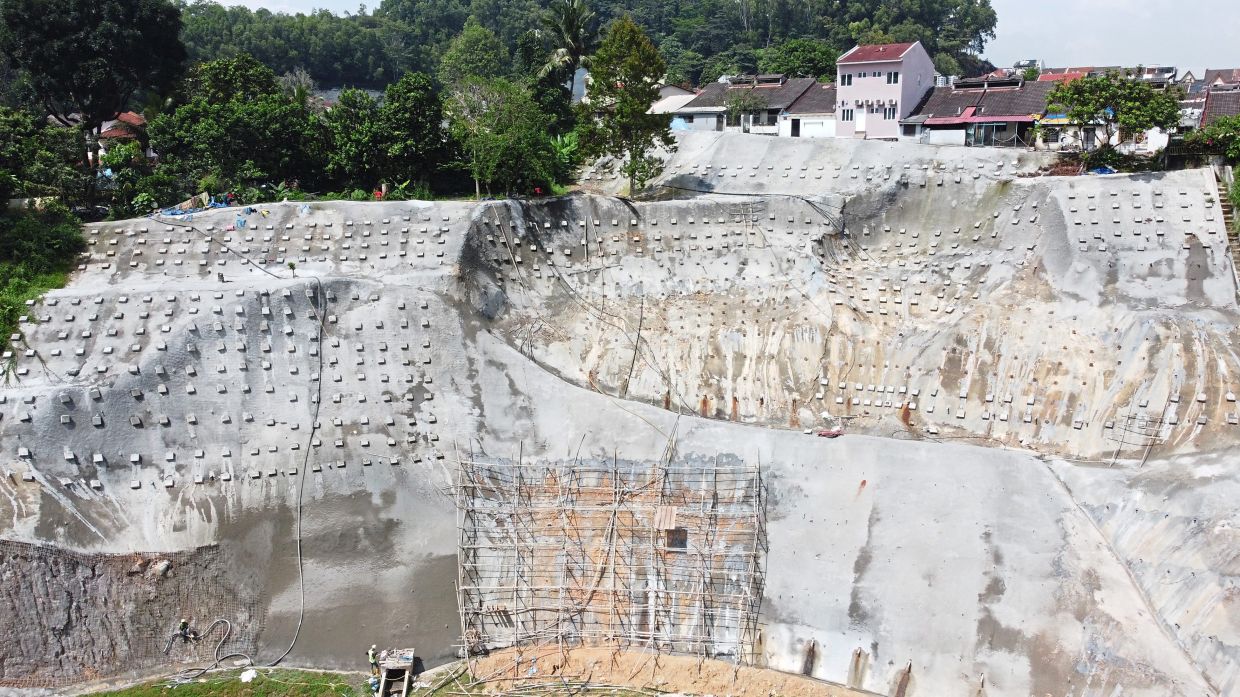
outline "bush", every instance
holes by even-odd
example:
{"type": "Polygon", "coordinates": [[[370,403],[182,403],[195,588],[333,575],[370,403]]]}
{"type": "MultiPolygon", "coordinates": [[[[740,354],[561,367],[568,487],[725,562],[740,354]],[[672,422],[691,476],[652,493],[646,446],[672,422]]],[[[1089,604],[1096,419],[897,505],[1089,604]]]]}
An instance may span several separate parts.
{"type": "Polygon", "coordinates": [[[38,274],[64,270],[71,264],[73,257],[85,250],[85,241],[82,236],[79,221],[61,204],[49,204],[44,210],[27,213],[16,217],[6,216],[0,217],[0,263],[27,268],[30,272],[38,274]]]}
{"type": "Polygon", "coordinates": [[[0,349],[7,346],[9,337],[17,328],[17,320],[25,311],[25,302],[51,289],[61,287],[65,284],[75,256],[86,248],[79,223],[64,205],[55,203],[40,211],[27,212],[17,215],[0,215],[0,349]]]}

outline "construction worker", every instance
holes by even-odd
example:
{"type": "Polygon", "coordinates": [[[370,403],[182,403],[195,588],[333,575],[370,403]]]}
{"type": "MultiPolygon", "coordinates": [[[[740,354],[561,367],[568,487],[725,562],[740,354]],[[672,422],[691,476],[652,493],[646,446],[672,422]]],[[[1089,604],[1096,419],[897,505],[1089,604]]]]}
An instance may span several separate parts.
{"type": "Polygon", "coordinates": [[[191,631],[188,619],[182,618],[180,621],[178,628],[178,635],[182,638],[185,643],[197,639],[197,632],[191,631]]]}
{"type": "Polygon", "coordinates": [[[376,652],[377,646],[372,644],[367,653],[368,659],[371,669],[373,675],[379,675],[378,657],[376,652]]]}

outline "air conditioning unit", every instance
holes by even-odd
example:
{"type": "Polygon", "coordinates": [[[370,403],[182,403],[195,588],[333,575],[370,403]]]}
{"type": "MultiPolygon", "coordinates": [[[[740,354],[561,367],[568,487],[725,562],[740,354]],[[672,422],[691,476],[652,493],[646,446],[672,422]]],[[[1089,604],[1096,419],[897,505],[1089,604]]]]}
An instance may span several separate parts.
{"type": "Polygon", "coordinates": [[[888,100],[888,105],[891,106],[895,106],[897,102],[897,100],[893,98],[892,98],[888,100]]]}
{"type": "Polygon", "coordinates": [[[866,99],[864,102],[867,106],[872,104],[873,102],[874,101],[870,99],[866,99]]]}

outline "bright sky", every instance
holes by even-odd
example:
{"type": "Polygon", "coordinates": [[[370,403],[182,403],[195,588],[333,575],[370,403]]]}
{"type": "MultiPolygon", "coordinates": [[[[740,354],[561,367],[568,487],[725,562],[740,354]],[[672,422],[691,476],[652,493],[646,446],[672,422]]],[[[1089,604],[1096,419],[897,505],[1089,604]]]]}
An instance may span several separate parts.
{"type": "MultiPolygon", "coordinates": [[[[1017,59],[1041,58],[1048,67],[1075,65],[1171,65],[1199,72],[1203,68],[1240,67],[1240,7],[1232,0],[990,0],[999,17],[996,39],[986,48],[986,57],[1000,67],[1011,66],[1017,59]]],[[[224,0],[223,4],[237,4],[287,12],[306,12],[322,7],[338,13],[358,11],[359,0],[224,0]]],[[[378,6],[379,0],[370,0],[368,7],[378,6]]]]}

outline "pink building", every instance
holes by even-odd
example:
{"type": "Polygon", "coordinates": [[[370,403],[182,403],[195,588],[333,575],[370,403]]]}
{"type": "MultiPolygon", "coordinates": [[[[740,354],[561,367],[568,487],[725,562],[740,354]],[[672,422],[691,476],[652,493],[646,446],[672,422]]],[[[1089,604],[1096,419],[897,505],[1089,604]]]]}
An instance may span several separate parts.
{"type": "Polygon", "coordinates": [[[837,83],[838,99],[836,136],[875,139],[897,139],[900,135],[900,121],[911,114],[934,84],[935,69],[930,57],[920,42],[892,44],[856,46],[837,60],[837,83]]]}

